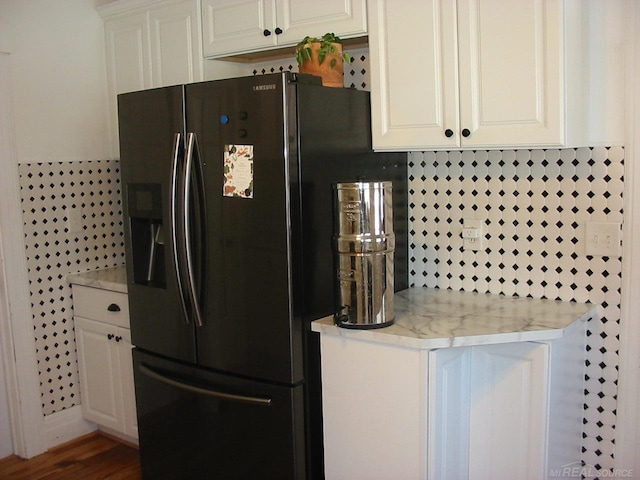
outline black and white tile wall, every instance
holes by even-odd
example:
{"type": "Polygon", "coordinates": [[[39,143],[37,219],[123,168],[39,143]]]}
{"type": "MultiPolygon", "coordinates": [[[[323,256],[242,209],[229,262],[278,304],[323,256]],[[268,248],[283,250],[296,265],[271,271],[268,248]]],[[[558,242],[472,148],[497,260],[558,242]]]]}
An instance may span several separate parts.
{"type": "Polygon", "coordinates": [[[597,470],[613,468],[614,440],[617,389],[621,278],[621,258],[588,256],[584,252],[584,226],[587,221],[623,222],[623,165],[624,151],[622,147],[533,150],[414,152],[409,156],[410,204],[410,272],[412,285],[584,302],[588,301],[603,306],[604,315],[588,322],[586,354],[586,379],[584,405],[583,458],[579,459],[597,470]],[[483,219],[485,248],[477,252],[463,249],[461,234],[464,218],[483,219]]]}
{"type": "Polygon", "coordinates": [[[46,415],[80,404],[72,305],[71,290],[66,281],[66,274],[124,264],[124,248],[119,161],[82,161],[74,162],[20,164],[19,169],[28,273],[43,409],[46,415]],[[69,228],[68,219],[72,209],[82,215],[81,226],[69,228]]]}

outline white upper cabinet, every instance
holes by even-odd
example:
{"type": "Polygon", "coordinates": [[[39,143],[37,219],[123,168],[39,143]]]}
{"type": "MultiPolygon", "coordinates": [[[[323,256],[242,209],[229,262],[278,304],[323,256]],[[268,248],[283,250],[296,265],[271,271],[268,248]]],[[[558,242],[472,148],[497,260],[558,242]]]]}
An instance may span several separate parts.
{"type": "Polygon", "coordinates": [[[363,35],[367,32],[366,11],[366,0],[323,0],[322,2],[305,0],[202,0],[203,34],[203,49],[205,57],[219,57],[253,52],[294,45],[307,35],[320,36],[328,32],[332,32],[339,36],[346,38],[363,35]]]}
{"type": "Polygon", "coordinates": [[[144,0],[129,0],[107,4],[100,8],[99,12],[104,19],[109,102],[110,112],[110,124],[113,134],[113,151],[118,152],[117,94],[146,89],[200,81],[204,80],[204,60],[202,52],[202,43],[200,9],[200,0],[165,0],[160,2],[144,0]]]}
{"type": "Polygon", "coordinates": [[[199,6],[197,2],[190,0],[153,9],[149,11],[150,42],[152,55],[153,81],[153,86],[164,86],[195,82],[203,80],[203,60],[201,36],[199,6]]]}
{"type": "Polygon", "coordinates": [[[458,131],[458,112],[459,104],[457,83],[456,42],[455,3],[450,0],[436,1],[378,0],[369,2],[369,32],[373,142],[375,148],[391,149],[422,145],[438,145],[456,146],[456,138],[445,138],[444,130],[458,131]]]}
{"type": "Polygon", "coordinates": [[[106,58],[107,62],[108,84],[110,92],[114,95],[120,93],[148,88],[152,87],[151,72],[151,58],[149,52],[149,38],[147,16],[145,12],[105,21],[106,58]]]}
{"type": "Polygon", "coordinates": [[[205,56],[211,56],[270,48],[277,45],[277,38],[275,30],[275,6],[273,0],[253,0],[239,1],[203,0],[202,5],[203,31],[203,50],[205,56]]]}
{"type": "Polygon", "coordinates": [[[200,7],[198,0],[166,0],[168,1],[151,3],[148,7],[131,2],[132,7],[137,4],[139,8],[125,9],[129,3],[118,2],[118,11],[108,4],[100,10],[105,20],[106,55],[110,94],[115,95],[121,93],[155,87],[159,87],[203,80],[203,58],[201,46],[200,7]]]}
{"type": "MultiPolygon", "coordinates": [[[[595,88],[605,85],[612,91],[623,85],[620,54],[610,55],[618,49],[615,29],[601,20],[605,16],[590,15],[590,0],[517,0],[370,0],[368,7],[372,102],[372,128],[374,148],[381,150],[413,150],[426,149],[566,146],[586,144],[598,128],[619,134],[622,130],[622,102],[618,99],[594,111],[590,103],[598,102],[595,88]],[[586,55],[586,49],[595,44],[599,46],[596,55],[586,55]],[[607,60],[606,68],[597,68],[607,57],[614,60],[607,60]]],[[[618,1],[613,0],[608,17],[621,11],[618,1]]]]}
{"type": "Polygon", "coordinates": [[[283,31],[278,38],[279,45],[296,44],[306,36],[320,36],[328,32],[332,32],[341,37],[346,38],[366,34],[367,30],[366,15],[366,0],[324,0],[320,1],[306,0],[282,0],[276,2],[278,23],[283,31]]]}
{"type": "Polygon", "coordinates": [[[458,0],[458,60],[460,104],[459,108],[460,122],[454,135],[463,145],[469,142],[475,146],[495,146],[503,143],[537,145],[559,145],[564,143],[563,121],[564,115],[563,80],[563,3],[558,0],[516,1],[488,0],[458,0]]]}

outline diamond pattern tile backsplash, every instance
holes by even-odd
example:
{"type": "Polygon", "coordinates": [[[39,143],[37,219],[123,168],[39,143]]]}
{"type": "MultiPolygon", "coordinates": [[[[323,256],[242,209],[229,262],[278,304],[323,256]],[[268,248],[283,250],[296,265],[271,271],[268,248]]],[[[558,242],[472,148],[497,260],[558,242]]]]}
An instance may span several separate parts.
{"type": "MultiPolygon", "coordinates": [[[[596,303],[603,307],[603,317],[592,319],[588,325],[583,445],[582,461],[598,470],[613,468],[613,461],[617,389],[621,275],[621,258],[584,255],[584,226],[586,221],[622,222],[624,148],[615,146],[570,149],[413,152],[409,155],[411,279],[412,285],[596,303]],[[477,252],[462,249],[461,232],[465,217],[483,220],[485,249],[477,252]]],[[[124,262],[119,161],[96,161],[19,165],[32,304],[44,413],[50,414],[79,403],[79,399],[70,289],[64,280],[67,273],[119,265],[124,262]],[[85,225],[80,233],[71,233],[66,226],[68,209],[81,208],[85,225]]],[[[345,70],[345,86],[369,90],[367,50],[356,50],[350,68],[345,70]]],[[[254,65],[254,75],[285,70],[297,71],[297,65],[288,60],[254,65]]]]}
{"type": "Polygon", "coordinates": [[[66,281],[66,274],[120,265],[124,263],[124,248],[119,161],[88,161],[82,162],[43,163],[21,164],[19,168],[28,274],[42,399],[43,413],[47,415],[80,404],[71,290],[66,281]],[[82,221],[69,223],[72,213],[81,215],[82,221]]]}
{"type": "Polygon", "coordinates": [[[617,389],[622,258],[589,256],[584,253],[584,228],[587,221],[623,222],[624,151],[622,147],[596,147],[575,149],[414,152],[409,155],[410,209],[410,283],[419,286],[595,303],[603,307],[604,316],[590,320],[587,329],[583,448],[583,461],[597,470],[613,468],[614,436],[617,389]],[[463,249],[461,234],[465,218],[481,219],[484,227],[484,248],[477,252],[463,249]]]}

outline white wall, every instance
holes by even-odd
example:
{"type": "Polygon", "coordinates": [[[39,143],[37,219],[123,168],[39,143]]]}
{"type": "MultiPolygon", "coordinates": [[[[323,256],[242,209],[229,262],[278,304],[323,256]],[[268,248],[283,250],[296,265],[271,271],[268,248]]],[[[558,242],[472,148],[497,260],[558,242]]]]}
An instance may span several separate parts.
{"type": "Polygon", "coordinates": [[[0,49],[10,53],[15,121],[16,153],[19,163],[106,159],[111,157],[108,122],[103,27],[92,0],[0,0],[0,49]]]}
{"type": "Polygon", "coordinates": [[[0,341],[3,350],[0,362],[5,374],[5,382],[8,398],[14,453],[27,458],[46,450],[43,437],[44,423],[41,414],[41,398],[35,352],[34,326],[31,312],[24,247],[18,178],[18,166],[14,145],[15,141],[12,100],[10,54],[0,52],[0,165],[2,172],[0,179],[0,252],[3,256],[0,271],[0,341]]]}
{"type": "Polygon", "coordinates": [[[0,135],[3,141],[0,150],[0,164],[2,168],[0,196],[0,219],[5,260],[3,275],[10,279],[8,291],[12,319],[0,318],[3,333],[13,330],[11,346],[15,346],[14,355],[3,345],[5,356],[12,360],[11,365],[0,366],[15,374],[7,377],[12,415],[15,454],[28,458],[47,449],[36,361],[23,240],[21,210],[19,202],[17,164],[108,159],[113,157],[109,135],[103,27],[92,0],[0,0],[0,52],[5,52],[0,72],[5,95],[0,104],[0,135]]]}

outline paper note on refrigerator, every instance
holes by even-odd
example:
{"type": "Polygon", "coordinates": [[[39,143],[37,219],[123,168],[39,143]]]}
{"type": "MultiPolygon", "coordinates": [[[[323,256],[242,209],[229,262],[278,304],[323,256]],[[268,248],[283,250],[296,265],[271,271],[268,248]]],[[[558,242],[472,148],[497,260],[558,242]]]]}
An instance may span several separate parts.
{"type": "Polygon", "coordinates": [[[224,172],[223,195],[230,197],[253,198],[253,145],[225,145],[224,154],[224,172]]]}

